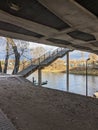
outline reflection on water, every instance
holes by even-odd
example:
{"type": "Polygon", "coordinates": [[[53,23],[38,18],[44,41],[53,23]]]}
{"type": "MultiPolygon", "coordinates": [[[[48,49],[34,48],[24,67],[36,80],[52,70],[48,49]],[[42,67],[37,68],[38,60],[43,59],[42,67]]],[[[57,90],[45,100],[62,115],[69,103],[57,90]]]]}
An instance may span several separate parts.
{"type": "MultiPolygon", "coordinates": [[[[42,87],[46,87],[56,89],[65,91],[67,90],[66,83],[66,74],[64,73],[55,73],[47,72],[43,72],[42,77],[42,81],[46,81],[47,79],[48,83],[49,84],[47,84],[42,87]]],[[[86,82],[85,78],[86,80],[85,76],[81,75],[76,75],[70,74],[70,78],[69,91],[71,92],[80,94],[85,95],[86,87],[86,82]]],[[[91,96],[95,93],[94,92],[98,91],[98,76],[88,76],[88,90],[89,96],[91,96]]],[[[38,75],[37,71],[36,71],[27,78],[28,79],[31,81],[32,81],[32,77],[34,77],[34,78],[37,82],[38,75]]]]}

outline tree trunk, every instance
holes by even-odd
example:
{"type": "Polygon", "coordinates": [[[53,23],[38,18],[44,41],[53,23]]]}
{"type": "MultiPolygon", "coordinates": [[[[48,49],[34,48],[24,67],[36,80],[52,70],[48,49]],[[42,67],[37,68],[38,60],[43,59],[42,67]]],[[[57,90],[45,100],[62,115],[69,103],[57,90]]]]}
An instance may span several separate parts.
{"type": "Polygon", "coordinates": [[[20,59],[20,53],[18,53],[17,47],[13,40],[10,38],[6,38],[8,43],[12,45],[13,51],[15,55],[15,61],[14,68],[12,74],[16,74],[17,73],[19,69],[20,59]]]}
{"type": "Polygon", "coordinates": [[[13,50],[15,55],[15,62],[14,69],[12,73],[12,74],[16,74],[17,73],[19,69],[20,59],[20,53],[18,53],[17,46],[13,46],[13,50]]]}
{"type": "Polygon", "coordinates": [[[9,56],[9,45],[7,41],[6,46],[6,54],[5,61],[4,68],[3,72],[6,73],[7,73],[8,62],[9,56]]]}
{"type": "Polygon", "coordinates": [[[0,60],[0,71],[2,74],[2,69],[1,62],[0,60]]]}

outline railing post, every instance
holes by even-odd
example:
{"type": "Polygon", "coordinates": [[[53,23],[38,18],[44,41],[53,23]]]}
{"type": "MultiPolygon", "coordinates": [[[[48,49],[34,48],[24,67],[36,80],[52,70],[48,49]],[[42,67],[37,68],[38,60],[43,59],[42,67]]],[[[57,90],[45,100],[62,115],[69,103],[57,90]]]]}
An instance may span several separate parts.
{"type": "Polygon", "coordinates": [[[88,62],[90,59],[89,57],[86,61],[86,96],[88,96],[88,62]]]}
{"type": "Polygon", "coordinates": [[[38,58],[39,64],[40,66],[40,58],[38,58]]]}
{"type": "Polygon", "coordinates": [[[49,52],[49,58],[50,56],[50,50],[49,52]]]}
{"type": "Polygon", "coordinates": [[[67,65],[66,69],[68,70],[66,70],[67,74],[66,72],[67,80],[67,91],[69,91],[69,52],[67,52],[67,65]]]}
{"type": "Polygon", "coordinates": [[[23,61],[23,70],[25,68],[24,63],[23,61]]]}
{"type": "Polygon", "coordinates": [[[57,50],[57,55],[58,53],[58,48],[57,50]]]}
{"type": "Polygon", "coordinates": [[[45,59],[45,53],[44,55],[44,61],[45,59]]]}
{"type": "Polygon", "coordinates": [[[32,59],[31,61],[31,66],[32,64],[32,59]]]}
{"type": "Polygon", "coordinates": [[[63,52],[63,48],[61,48],[61,56],[63,52]]]}

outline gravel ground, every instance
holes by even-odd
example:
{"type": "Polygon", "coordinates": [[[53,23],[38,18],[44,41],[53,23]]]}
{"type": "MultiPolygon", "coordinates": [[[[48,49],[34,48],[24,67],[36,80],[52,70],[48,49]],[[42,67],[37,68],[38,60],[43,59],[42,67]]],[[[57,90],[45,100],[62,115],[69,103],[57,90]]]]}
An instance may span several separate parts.
{"type": "Polygon", "coordinates": [[[0,107],[2,110],[12,122],[17,129],[18,130],[98,130],[98,99],[91,98],[89,97],[87,98],[84,96],[77,95],[60,91],[48,89],[49,88],[36,87],[32,86],[32,83],[21,77],[14,76],[12,77],[8,75],[6,76],[0,76],[0,107]]]}

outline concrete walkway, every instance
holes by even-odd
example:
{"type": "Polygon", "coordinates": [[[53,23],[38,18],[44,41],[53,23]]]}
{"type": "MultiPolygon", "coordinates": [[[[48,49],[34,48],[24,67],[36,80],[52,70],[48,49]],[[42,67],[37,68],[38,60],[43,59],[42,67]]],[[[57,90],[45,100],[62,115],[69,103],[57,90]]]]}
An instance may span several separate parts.
{"type": "Polygon", "coordinates": [[[2,111],[0,109],[0,130],[16,130],[12,123],[10,121],[2,111]]]}
{"type": "Polygon", "coordinates": [[[91,98],[87,98],[84,96],[77,95],[60,91],[39,87],[33,87],[31,83],[25,79],[21,77],[13,77],[10,76],[6,77],[0,78],[0,107],[7,116],[12,122],[17,129],[18,130],[98,130],[98,99],[91,98]]]}

